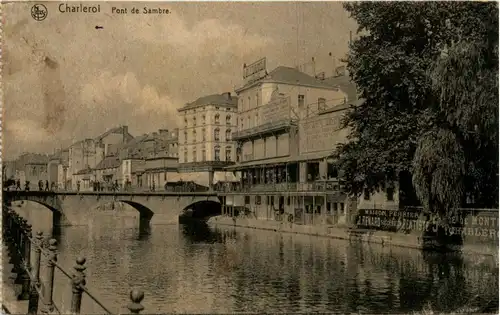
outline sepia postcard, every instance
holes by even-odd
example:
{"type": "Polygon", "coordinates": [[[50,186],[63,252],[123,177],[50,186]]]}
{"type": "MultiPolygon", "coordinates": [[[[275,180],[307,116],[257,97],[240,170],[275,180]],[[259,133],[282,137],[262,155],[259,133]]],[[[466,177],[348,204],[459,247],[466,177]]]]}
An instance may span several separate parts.
{"type": "Polygon", "coordinates": [[[1,1],[1,46],[2,280],[0,296],[1,314],[262,314],[266,313],[383,314],[499,314],[499,263],[498,66],[499,10],[497,1],[460,2],[218,1],[203,2],[113,1],[1,1]]]}

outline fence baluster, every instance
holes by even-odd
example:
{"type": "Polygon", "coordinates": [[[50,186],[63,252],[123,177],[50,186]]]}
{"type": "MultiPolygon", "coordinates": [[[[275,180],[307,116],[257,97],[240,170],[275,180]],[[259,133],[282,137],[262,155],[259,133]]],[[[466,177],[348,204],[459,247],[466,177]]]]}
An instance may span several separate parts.
{"type": "Polygon", "coordinates": [[[23,244],[21,253],[24,261],[24,268],[21,268],[21,274],[22,290],[18,297],[19,300],[29,300],[30,294],[30,282],[31,284],[29,272],[31,272],[31,229],[31,225],[24,219],[25,226],[23,236],[23,244]]]}
{"type": "Polygon", "coordinates": [[[35,241],[34,256],[32,270],[33,280],[30,287],[30,294],[28,306],[28,315],[36,315],[38,310],[39,296],[38,292],[37,287],[39,287],[40,281],[40,274],[41,252],[41,248],[43,245],[43,232],[39,231],[38,230],[35,241]]]}
{"type": "Polygon", "coordinates": [[[130,297],[131,303],[129,303],[127,307],[132,314],[139,314],[144,308],[141,303],[141,302],[144,298],[144,292],[140,290],[134,289],[130,291],[130,297]]]}
{"type": "Polygon", "coordinates": [[[83,287],[86,283],[84,270],[85,271],[86,267],[84,266],[86,259],[82,257],[76,259],[76,265],[74,266],[75,272],[73,276],[72,283],[72,289],[71,312],[73,314],[80,314],[81,304],[82,301],[83,287]]]}
{"type": "Polygon", "coordinates": [[[50,239],[48,249],[49,250],[47,259],[46,272],[44,282],[42,289],[43,308],[42,308],[41,312],[45,314],[50,314],[54,310],[54,306],[52,300],[53,295],[54,277],[54,273],[55,263],[57,260],[57,252],[56,254],[57,246],[57,241],[54,239],[50,239]]]}

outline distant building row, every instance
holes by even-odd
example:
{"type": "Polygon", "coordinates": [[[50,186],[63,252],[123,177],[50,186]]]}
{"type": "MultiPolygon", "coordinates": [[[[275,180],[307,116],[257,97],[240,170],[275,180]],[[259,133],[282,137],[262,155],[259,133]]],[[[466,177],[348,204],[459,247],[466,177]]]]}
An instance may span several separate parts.
{"type": "Polygon", "coordinates": [[[150,189],[154,185],[158,187],[166,182],[167,172],[177,173],[178,155],[178,128],[171,131],[163,129],[153,133],[140,136],[134,138],[128,131],[128,126],[121,126],[109,130],[95,139],[87,139],[74,143],[67,148],[59,150],[54,155],[47,155],[27,153],[22,155],[15,161],[4,163],[4,178],[18,179],[23,183],[29,180],[32,187],[36,187],[38,181],[49,181],[51,188],[54,183],[58,190],[93,190],[98,182],[102,188],[107,189],[116,184],[122,188],[126,186],[150,189]]]}

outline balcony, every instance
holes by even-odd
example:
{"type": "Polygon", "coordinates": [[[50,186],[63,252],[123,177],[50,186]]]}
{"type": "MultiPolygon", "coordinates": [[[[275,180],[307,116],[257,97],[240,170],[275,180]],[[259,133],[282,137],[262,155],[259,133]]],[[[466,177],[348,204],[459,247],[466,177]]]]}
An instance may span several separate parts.
{"type": "Polygon", "coordinates": [[[260,192],[264,193],[277,192],[309,192],[313,193],[343,192],[344,188],[344,184],[343,181],[337,180],[319,180],[314,182],[302,183],[283,183],[255,184],[251,185],[238,183],[230,183],[219,185],[213,189],[220,192],[241,193],[253,193],[260,192]]]}
{"type": "Polygon", "coordinates": [[[293,126],[297,126],[297,122],[292,120],[288,118],[279,121],[263,124],[256,127],[251,128],[235,132],[232,133],[232,140],[240,140],[251,139],[282,131],[288,129],[293,126]]]}

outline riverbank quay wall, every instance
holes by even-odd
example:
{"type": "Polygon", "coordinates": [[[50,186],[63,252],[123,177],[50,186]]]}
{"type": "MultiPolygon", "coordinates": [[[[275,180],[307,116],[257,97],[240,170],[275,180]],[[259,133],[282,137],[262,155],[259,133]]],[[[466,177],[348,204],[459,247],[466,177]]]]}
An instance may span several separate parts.
{"type": "Polygon", "coordinates": [[[40,204],[48,208],[53,213],[53,226],[60,226],[83,225],[87,224],[96,211],[103,210],[105,205],[120,202],[129,205],[138,211],[141,224],[166,224],[177,223],[179,215],[189,209],[206,202],[215,202],[219,203],[219,199],[215,193],[205,192],[194,192],[184,193],[180,192],[142,193],[70,192],[19,191],[18,191],[3,191],[3,205],[8,207],[13,201],[28,201],[40,204]]]}
{"type": "Polygon", "coordinates": [[[353,224],[329,224],[325,220],[319,221],[315,225],[298,223],[272,219],[265,220],[247,216],[232,216],[226,215],[213,217],[208,220],[209,225],[231,226],[309,235],[347,240],[351,242],[357,242],[387,246],[395,246],[427,250],[436,250],[457,251],[466,254],[473,254],[490,255],[498,258],[499,252],[499,234],[498,221],[499,213],[497,209],[463,209],[460,216],[450,228],[444,232],[452,241],[446,244],[439,244],[438,231],[441,228],[434,217],[422,214],[415,209],[409,211],[371,210],[360,210],[349,219],[353,224]]]}

